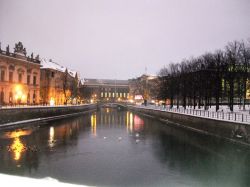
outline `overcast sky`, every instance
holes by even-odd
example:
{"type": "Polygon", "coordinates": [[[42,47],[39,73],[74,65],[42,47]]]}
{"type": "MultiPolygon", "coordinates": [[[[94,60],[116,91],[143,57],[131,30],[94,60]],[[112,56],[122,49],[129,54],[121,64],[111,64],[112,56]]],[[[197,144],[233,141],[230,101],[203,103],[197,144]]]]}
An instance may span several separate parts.
{"type": "Polygon", "coordinates": [[[145,73],[145,66],[148,74],[156,74],[165,65],[171,62],[178,62],[185,58],[201,55],[205,52],[223,48],[230,41],[250,38],[250,0],[0,0],[0,40],[3,49],[8,43],[12,49],[17,41],[22,41],[28,52],[39,53],[41,57],[55,60],[61,64],[77,71],[85,78],[105,78],[126,79],[138,76],[145,73]]]}

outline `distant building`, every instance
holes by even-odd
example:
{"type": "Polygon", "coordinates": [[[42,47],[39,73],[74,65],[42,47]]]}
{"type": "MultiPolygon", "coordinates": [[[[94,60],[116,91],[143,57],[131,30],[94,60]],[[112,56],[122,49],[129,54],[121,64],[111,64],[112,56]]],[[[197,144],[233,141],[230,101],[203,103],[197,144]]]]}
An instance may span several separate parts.
{"type": "Polygon", "coordinates": [[[76,72],[68,69],[65,67],[51,60],[48,60],[42,59],[41,64],[42,65],[41,70],[41,89],[40,93],[41,97],[41,103],[45,104],[56,105],[64,105],[62,104],[77,102],[72,100],[77,97],[78,89],[78,76],[76,72]]]}
{"type": "Polygon", "coordinates": [[[11,53],[8,45],[5,50],[0,49],[0,105],[24,104],[38,104],[40,97],[39,91],[40,93],[40,63],[39,56],[33,59],[33,52],[30,57],[26,56],[26,50],[21,42],[15,45],[14,52],[15,53],[11,53]]]}
{"type": "Polygon", "coordinates": [[[84,79],[84,82],[80,89],[80,93],[82,97],[86,100],[91,101],[97,100],[98,101],[126,101],[129,97],[129,89],[128,80],[120,80],[102,79],[84,79]]]}
{"type": "Polygon", "coordinates": [[[146,102],[150,102],[155,101],[157,95],[157,91],[158,77],[156,76],[148,75],[144,74],[136,78],[130,79],[129,80],[130,95],[130,99],[138,103],[146,102]]]}

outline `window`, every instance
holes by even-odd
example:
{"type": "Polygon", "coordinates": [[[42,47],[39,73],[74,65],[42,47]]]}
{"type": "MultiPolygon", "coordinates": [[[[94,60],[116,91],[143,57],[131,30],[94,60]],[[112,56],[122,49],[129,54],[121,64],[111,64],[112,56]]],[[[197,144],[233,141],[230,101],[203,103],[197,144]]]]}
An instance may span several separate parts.
{"type": "Polygon", "coordinates": [[[51,72],[51,77],[54,78],[54,72],[51,72]]]}
{"type": "Polygon", "coordinates": [[[36,94],[34,90],[33,97],[33,104],[37,103],[36,102],[36,94]]]}
{"type": "Polygon", "coordinates": [[[4,104],[4,93],[2,88],[2,91],[0,93],[0,104],[4,104]]]}
{"type": "Polygon", "coordinates": [[[9,94],[9,103],[12,104],[13,100],[13,93],[11,91],[9,94]]]}
{"type": "Polygon", "coordinates": [[[27,75],[27,83],[29,86],[30,82],[30,75],[27,75]]]}
{"type": "Polygon", "coordinates": [[[22,73],[19,73],[18,76],[18,82],[21,83],[22,81],[22,73]]]}
{"type": "Polygon", "coordinates": [[[13,72],[9,72],[9,82],[13,82],[13,72]]]}
{"type": "Polygon", "coordinates": [[[4,81],[5,79],[5,71],[3,70],[1,70],[1,81],[4,81]]]}
{"type": "Polygon", "coordinates": [[[28,92],[27,99],[27,103],[30,104],[30,92],[28,92]]]}
{"type": "Polygon", "coordinates": [[[33,76],[33,85],[36,85],[36,76],[33,76]]]}
{"type": "Polygon", "coordinates": [[[101,97],[103,97],[103,92],[101,92],[101,97]]]}
{"type": "Polygon", "coordinates": [[[126,98],[126,93],[124,93],[124,98],[126,98]]]}

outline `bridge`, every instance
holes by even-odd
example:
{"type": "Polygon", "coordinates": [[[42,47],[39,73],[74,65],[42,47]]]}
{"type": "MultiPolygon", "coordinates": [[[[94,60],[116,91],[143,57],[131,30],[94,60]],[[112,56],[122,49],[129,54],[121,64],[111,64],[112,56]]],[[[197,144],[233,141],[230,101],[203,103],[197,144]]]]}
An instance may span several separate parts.
{"type": "Polygon", "coordinates": [[[99,102],[97,103],[97,107],[98,109],[103,108],[119,108],[126,109],[128,104],[127,102],[113,102],[109,101],[111,102],[99,102]]]}

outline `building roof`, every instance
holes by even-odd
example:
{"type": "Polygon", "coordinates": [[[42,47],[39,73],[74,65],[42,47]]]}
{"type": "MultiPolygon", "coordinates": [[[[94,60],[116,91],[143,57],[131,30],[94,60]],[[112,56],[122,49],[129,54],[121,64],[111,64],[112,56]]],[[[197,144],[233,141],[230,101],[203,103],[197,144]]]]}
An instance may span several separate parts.
{"type": "Polygon", "coordinates": [[[99,86],[104,85],[111,85],[128,86],[128,80],[122,80],[106,79],[84,79],[84,85],[96,85],[94,86],[101,85],[99,86]]]}
{"type": "Polygon", "coordinates": [[[67,68],[68,74],[69,73],[72,77],[75,77],[77,73],[77,72],[72,70],[65,67],[56,62],[52,61],[53,60],[42,59],[41,61],[41,65],[42,65],[41,69],[49,69],[56,70],[61,72],[65,72],[67,68]]]}
{"type": "Polygon", "coordinates": [[[56,70],[61,72],[65,72],[66,69],[67,68],[61,65],[56,62],[51,61],[53,60],[41,59],[41,65],[42,65],[41,69],[49,69],[56,70]]]}

